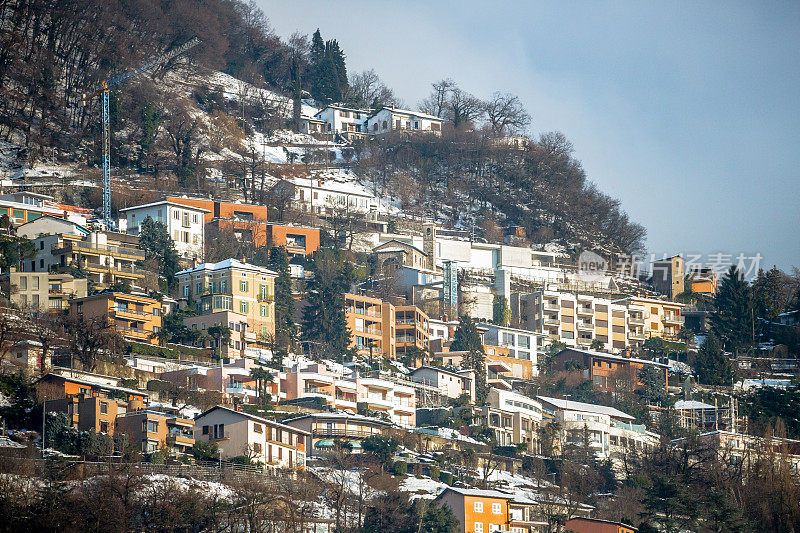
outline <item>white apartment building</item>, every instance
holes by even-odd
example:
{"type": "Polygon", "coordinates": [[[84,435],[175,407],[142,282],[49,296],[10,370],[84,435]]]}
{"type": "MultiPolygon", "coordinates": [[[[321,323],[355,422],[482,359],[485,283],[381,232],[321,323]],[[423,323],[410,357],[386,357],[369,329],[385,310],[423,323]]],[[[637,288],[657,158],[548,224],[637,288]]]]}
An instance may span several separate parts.
{"type": "Polygon", "coordinates": [[[485,344],[496,346],[505,347],[509,349],[509,353],[508,357],[532,362],[534,375],[538,375],[538,351],[539,343],[536,338],[542,337],[543,334],[527,330],[514,328],[488,323],[480,323],[478,326],[482,332],[485,344]]]}
{"type": "Polygon", "coordinates": [[[584,431],[588,431],[590,445],[598,458],[618,459],[631,450],[643,450],[658,444],[659,436],[649,431],[642,425],[636,425],[634,417],[611,407],[546,397],[538,395],[546,418],[559,423],[561,427],[560,445],[570,444],[582,446],[584,431]]]}
{"type": "Polygon", "coordinates": [[[443,396],[454,399],[459,397],[463,394],[467,394],[472,402],[474,399],[475,395],[473,374],[461,374],[439,367],[422,366],[415,369],[410,372],[411,380],[414,382],[437,388],[443,396]]]}
{"type": "Polygon", "coordinates": [[[164,200],[162,201],[121,209],[120,213],[125,217],[120,220],[120,230],[132,235],[138,235],[140,231],[142,222],[149,217],[153,220],[165,224],[170,236],[174,242],[179,256],[186,262],[202,262],[204,255],[204,231],[205,227],[204,214],[210,212],[205,209],[183,205],[164,200]]]}
{"type": "Polygon", "coordinates": [[[389,380],[378,378],[361,378],[357,379],[358,387],[358,403],[364,403],[369,410],[381,413],[388,417],[393,423],[403,427],[414,427],[416,423],[416,392],[413,387],[397,383],[389,380]]]}
{"type": "Polygon", "coordinates": [[[386,211],[384,203],[365,187],[357,183],[349,181],[345,182],[331,179],[323,179],[319,177],[310,178],[291,178],[281,179],[272,189],[279,195],[291,198],[292,207],[299,210],[325,215],[343,211],[360,214],[386,211]]]}
{"type": "Polygon", "coordinates": [[[487,405],[497,412],[489,413],[488,423],[503,435],[502,438],[506,445],[525,443],[529,452],[538,452],[538,432],[543,420],[542,406],[539,401],[515,392],[491,388],[487,397],[487,405]]]}
{"type": "Polygon", "coordinates": [[[365,124],[365,132],[374,135],[392,132],[408,131],[412,132],[421,131],[440,133],[442,128],[442,119],[422,112],[400,109],[393,107],[385,107],[370,115],[365,124]]]}

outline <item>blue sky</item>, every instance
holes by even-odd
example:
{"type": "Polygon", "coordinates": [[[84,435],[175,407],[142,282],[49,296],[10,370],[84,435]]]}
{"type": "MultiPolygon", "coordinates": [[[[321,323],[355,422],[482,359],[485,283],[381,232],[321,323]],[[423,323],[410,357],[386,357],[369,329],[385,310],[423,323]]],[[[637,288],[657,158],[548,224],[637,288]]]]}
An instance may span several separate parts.
{"type": "Polygon", "coordinates": [[[763,255],[762,266],[800,267],[800,64],[800,3],[676,2],[653,3],[637,2],[565,2],[305,1],[259,1],[278,34],[286,37],[297,30],[310,34],[319,26],[324,39],[337,38],[346,54],[349,72],[372,68],[412,107],[428,93],[431,82],[451,76],[462,88],[484,98],[496,90],[518,94],[533,116],[531,134],[559,130],[571,140],[588,176],[605,192],[620,199],[631,218],[647,227],[649,252],[699,254],[763,255]]]}

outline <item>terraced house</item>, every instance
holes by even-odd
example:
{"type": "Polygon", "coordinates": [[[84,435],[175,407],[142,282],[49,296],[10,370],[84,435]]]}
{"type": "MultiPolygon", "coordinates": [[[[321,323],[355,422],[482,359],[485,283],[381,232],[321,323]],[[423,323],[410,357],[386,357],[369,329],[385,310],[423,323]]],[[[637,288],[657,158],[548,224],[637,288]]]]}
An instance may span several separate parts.
{"type": "Polygon", "coordinates": [[[184,323],[192,329],[204,330],[214,325],[224,325],[230,327],[233,333],[229,348],[235,350],[268,345],[275,333],[274,284],[277,274],[265,268],[232,259],[228,259],[217,263],[205,263],[177,273],[179,293],[183,298],[197,302],[200,315],[186,319],[184,323]]]}

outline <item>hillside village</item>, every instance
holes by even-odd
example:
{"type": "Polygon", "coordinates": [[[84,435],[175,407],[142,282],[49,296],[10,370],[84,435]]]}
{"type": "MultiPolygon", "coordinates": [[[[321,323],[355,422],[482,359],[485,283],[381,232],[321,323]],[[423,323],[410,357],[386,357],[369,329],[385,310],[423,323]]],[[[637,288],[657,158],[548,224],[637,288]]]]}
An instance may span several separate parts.
{"type": "MultiPolygon", "coordinates": [[[[643,255],[644,230],[588,180],[562,134],[526,135],[531,118],[523,108],[506,114],[444,79],[420,105],[402,105],[392,91],[371,77],[369,96],[352,96],[370,72],[348,77],[336,40],[323,42],[319,30],[306,45],[305,88],[296,80],[296,44],[272,43],[287,57],[286,80],[254,80],[245,70],[210,68],[201,55],[177,57],[114,93],[106,199],[97,125],[67,135],[52,129],[38,147],[11,119],[11,104],[0,109],[0,306],[0,516],[21,530],[354,532],[358,531],[501,532],[793,531],[800,515],[800,389],[800,276],[739,259],[643,255]]],[[[83,109],[72,121],[98,122],[97,111],[83,109]]],[[[46,111],[31,111],[41,132],[46,111]]]]}

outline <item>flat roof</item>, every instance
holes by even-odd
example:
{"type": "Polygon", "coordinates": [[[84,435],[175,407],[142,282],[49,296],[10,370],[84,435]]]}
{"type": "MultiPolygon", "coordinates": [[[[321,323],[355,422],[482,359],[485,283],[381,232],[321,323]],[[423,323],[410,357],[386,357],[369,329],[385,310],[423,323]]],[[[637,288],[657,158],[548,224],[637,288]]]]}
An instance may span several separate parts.
{"type": "Polygon", "coordinates": [[[619,355],[593,351],[570,347],[567,347],[560,351],[556,356],[563,352],[572,351],[582,353],[594,357],[598,357],[610,359],[618,361],[635,362],[633,363],[647,364],[657,366],[668,369],[669,365],[643,359],[623,356],[619,355]]]}
{"type": "Polygon", "coordinates": [[[537,399],[544,402],[564,410],[581,411],[607,415],[612,417],[633,420],[635,417],[611,407],[567,400],[542,396],[537,396],[537,399]]]}
{"type": "Polygon", "coordinates": [[[334,419],[347,420],[351,420],[367,422],[388,426],[392,425],[390,422],[376,418],[360,415],[352,415],[344,413],[311,413],[284,420],[284,424],[291,422],[308,418],[334,419]]]}

